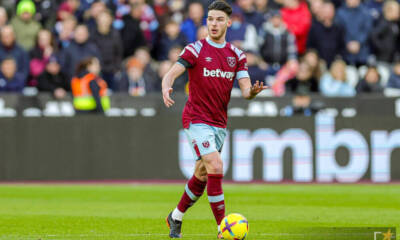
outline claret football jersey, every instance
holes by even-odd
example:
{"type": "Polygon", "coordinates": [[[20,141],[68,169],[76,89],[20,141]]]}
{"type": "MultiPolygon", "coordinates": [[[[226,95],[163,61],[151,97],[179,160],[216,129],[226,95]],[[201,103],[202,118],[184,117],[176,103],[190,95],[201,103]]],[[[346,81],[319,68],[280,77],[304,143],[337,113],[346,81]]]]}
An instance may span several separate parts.
{"type": "Polygon", "coordinates": [[[187,45],[183,50],[178,61],[187,68],[189,79],[189,97],[184,109],[182,117],[183,127],[188,128],[191,123],[203,123],[217,127],[226,128],[227,122],[227,110],[234,81],[242,78],[249,77],[245,53],[240,50],[228,42],[219,45],[208,38],[187,45]]]}

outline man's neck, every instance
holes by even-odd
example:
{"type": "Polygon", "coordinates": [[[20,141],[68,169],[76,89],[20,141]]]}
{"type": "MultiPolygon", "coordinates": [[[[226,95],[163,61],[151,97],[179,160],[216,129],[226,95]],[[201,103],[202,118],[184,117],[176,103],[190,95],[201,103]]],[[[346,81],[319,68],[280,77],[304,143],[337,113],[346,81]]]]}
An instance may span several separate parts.
{"type": "Polygon", "coordinates": [[[207,41],[207,42],[211,44],[213,46],[221,48],[225,46],[226,43],[225,38],[226,37],[222,37],[219,39],[214,39],[209,36],[208,35],[206,39],[207,41]]]}

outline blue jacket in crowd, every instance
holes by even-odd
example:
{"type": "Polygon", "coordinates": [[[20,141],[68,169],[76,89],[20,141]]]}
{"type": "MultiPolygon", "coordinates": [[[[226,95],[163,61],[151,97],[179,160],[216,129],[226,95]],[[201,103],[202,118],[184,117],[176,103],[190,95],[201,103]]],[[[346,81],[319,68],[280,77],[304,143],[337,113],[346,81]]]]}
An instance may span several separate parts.
{"type": "Polygon", "coordinates": [[[3,74],[4,73],[0,72],[0,92],[22,92],[23,89],[25,85],[26,79],[27,78],[24,78],[23,74],[17,71],[12,79],[6,79],[3,74]]]}
{"type": "Polygon", "coordinates": [[[336,17],[336,21],[344,28],[344,38],[346,44],[352,41],[358,41],[360,44],[360,50],[358,54],[352,54],[345,50],[344,58],[348,64],[367,64],[367,59],[370,53],[370,49],[368,43],[368,38],[373,26],[372,21],[372,17],[365,8],[361,5],[355,8],[350,8],[345,5],[338,10],[336,17]]]}
{"type": "Polygon", "coordinates": [[[400,75],[397,75],[392,71],[389,78],[387,85],[388,88],[395,88],[400,89],[400,75]]]}
{"type": "Polygon", "coordinates": [[[21,47],[17,44],[14,44],[12,48],[7,48],[0,44],[0,62],[4,60],[3,59],[7,57],[10,57],[14,58],[17,64],[17,71],[24,80],[25,81],[27,80],[29,73],[29,57],[27,52],[21,47]]]}

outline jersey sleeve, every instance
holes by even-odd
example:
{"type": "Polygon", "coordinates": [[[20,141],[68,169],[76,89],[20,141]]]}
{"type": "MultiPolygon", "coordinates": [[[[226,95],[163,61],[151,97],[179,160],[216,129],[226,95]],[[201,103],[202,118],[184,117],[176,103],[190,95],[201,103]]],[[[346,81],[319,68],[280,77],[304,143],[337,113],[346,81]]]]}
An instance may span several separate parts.
{"type": "Polygon", "coordinates": [[[247,60],[246,56],[244,52],[241,52],[240,56],[239,54],[238,65],[236,71],[236,79],[238,80],[242,78],[249,78],[248,69],[247,60]]]}
{"type": "Polygon", "coordinates": [[[189,68],[194,67],[197,61],[199,54],[197,50],[194,46],[193,44],[190,44],[186,46],[181,53],[178,60],[178,63],[182,64],[185,68],[189,68]]]}

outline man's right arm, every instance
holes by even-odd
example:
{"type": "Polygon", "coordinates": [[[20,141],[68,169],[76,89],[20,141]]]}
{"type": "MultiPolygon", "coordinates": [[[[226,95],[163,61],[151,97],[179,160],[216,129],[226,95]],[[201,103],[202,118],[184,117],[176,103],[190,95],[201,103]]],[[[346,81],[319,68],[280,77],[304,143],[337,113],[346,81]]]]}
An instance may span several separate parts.
{"type": "Polygon", "coordinates": [[[172,87],[174,82],[176,78],[183,74],[186,69],[181,63],[175,63],[171,68],[165,75],[162,80],[162,92],[164,103],[167,107],[171,107],[174,103],[170,96],[173,90],[172,87]]]}

